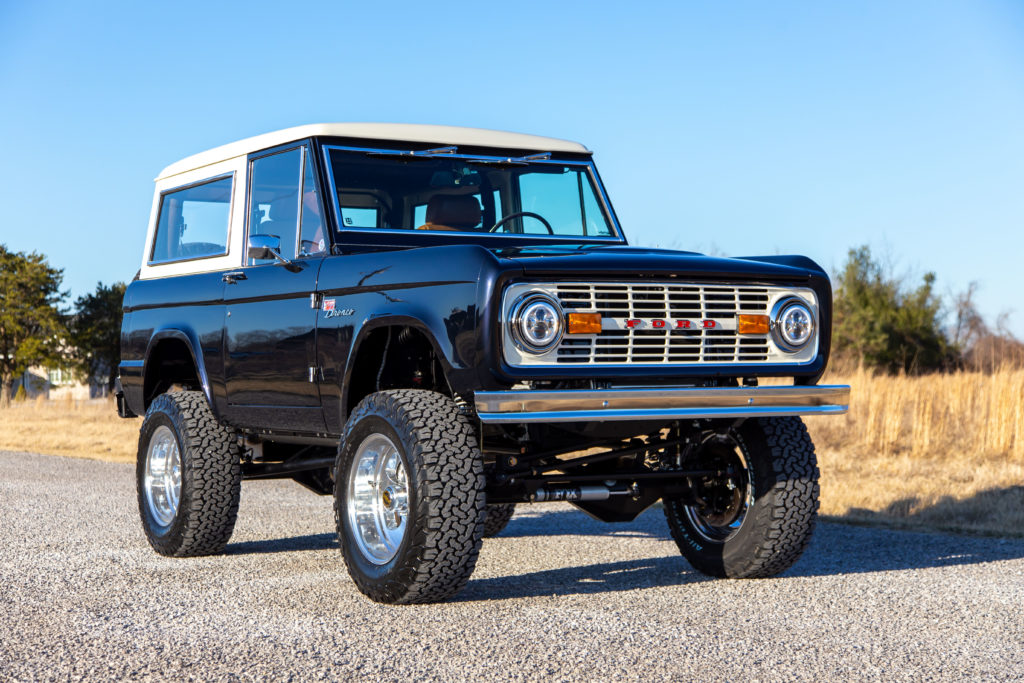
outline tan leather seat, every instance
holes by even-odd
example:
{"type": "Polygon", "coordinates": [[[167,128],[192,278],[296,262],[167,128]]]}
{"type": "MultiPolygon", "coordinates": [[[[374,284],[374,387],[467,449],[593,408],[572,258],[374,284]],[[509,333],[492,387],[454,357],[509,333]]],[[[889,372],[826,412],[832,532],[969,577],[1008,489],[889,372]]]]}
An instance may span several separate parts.
{"type": "Polygon", "coordinates": [[[431,197],[428,203],[425,216],[426,223],[416,228],[422,230],[471,230],[481,222],[481,208],[478,200],[473,195],[454,195],[438,194],[431,197]]]}

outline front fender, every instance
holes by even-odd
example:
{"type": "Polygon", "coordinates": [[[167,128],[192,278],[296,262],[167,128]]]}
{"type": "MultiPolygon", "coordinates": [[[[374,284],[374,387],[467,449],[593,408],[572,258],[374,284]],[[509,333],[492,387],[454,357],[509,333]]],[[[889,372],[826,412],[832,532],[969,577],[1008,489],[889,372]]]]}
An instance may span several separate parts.
{"type": "Polygon", "coordinates": [[[322,301],[317,326],[317,363],[321,370],[320,396],[329,433],[338,433],[343,427],[352,379],[369,335],[385,326],[411,327],[426,337],[439,361],[451,390],[464,396],[479,388],[478,376],[486,350],[481,339],[481,319],[489,306],[488,275],[498,260],[489,252],[479,247],[463,245],[370,253],[335,255],[326,260],[320,272],[318,291],[322,301]]]}

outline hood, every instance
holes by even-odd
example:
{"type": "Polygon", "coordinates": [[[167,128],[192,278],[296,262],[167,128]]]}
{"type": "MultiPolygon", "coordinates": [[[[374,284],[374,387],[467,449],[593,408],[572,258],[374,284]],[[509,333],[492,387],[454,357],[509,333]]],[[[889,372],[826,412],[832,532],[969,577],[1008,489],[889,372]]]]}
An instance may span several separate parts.
{"type": "Polygon", "coordinates": [[[729,279],[784,280],[788,281],[815,279],[827,275],[813,260],[802,256],[769,256],[728,258],[708,256],[693,252],[620,245],[558,245],[549,247],[521,247],[494,249],[495,256],[519,266],[527,276],[602,276],[640,278],[663,278],[667,277],[729,279]]]}

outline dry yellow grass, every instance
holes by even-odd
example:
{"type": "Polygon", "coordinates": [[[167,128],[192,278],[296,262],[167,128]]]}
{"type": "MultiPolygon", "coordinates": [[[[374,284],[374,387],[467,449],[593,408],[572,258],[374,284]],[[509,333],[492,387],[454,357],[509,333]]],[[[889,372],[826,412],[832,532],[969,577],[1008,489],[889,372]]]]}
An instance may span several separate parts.
{"type": "MultiPolygon", "coordinates": [[[[822,514],[853,520],[987,533],[1024,535],[1024,369],[1008,369],[992,373],[962,373],[914,377],[890,377],[857,369],[828,376],[825,382],[850,384],[853,388],[851,411],[846,416],[809,418],[806,423],[817,446],[822,475],[822,514]]],[[[14,404],[0,411],[0,448],[126,462],[134,462],[140,419],[119,419],[112,402],[35,401],[14,404]]]]}
{"type": "Polygon", "coordinates": [[[0,449],[23,451],[123,462],[135,462],[141,418],[121,419],[112,400],[92,401],[79,401],[67,400],[47,401],[39,399],[34,401],[12,402],[8,408],[0,408],[0,449]]]}
{"type": "Polygon", "coordinates": [[[966,372],[915,377],[878,375],[862,369],[826,378],[827,383],[847,383],[853,387],[851,410],[846,416],[808,418],[807,423],[818,450],[822,474],[822,513],[859,521],[877,521],[985,533],[1024,535],[1024,370],[1009,368],[991,373],[966,372]]]}

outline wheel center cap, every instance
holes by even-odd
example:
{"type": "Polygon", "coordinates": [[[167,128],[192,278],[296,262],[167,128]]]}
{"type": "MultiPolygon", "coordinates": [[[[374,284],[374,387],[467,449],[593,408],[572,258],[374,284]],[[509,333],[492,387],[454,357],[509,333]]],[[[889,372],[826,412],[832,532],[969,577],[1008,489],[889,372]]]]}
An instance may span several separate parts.
{"type": "Polygon", "coordinates": [[[395,499],[393,488],[389,486],[383,491],[381,496],[383,504],[386,508],[390,510],[394,507],[395,499]]]}

